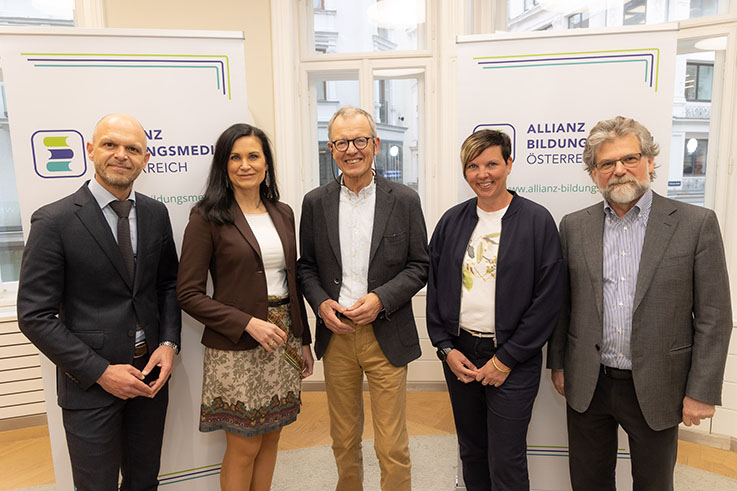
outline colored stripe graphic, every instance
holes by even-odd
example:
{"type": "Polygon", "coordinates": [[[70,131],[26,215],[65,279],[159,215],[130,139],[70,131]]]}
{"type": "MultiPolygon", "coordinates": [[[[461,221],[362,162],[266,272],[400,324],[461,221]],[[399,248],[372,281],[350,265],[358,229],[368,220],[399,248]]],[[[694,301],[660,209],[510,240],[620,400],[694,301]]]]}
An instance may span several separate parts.
{"type": "Polygon", "coordinates": [[[159,475],[159,485],[161,486],[203,478],[220,474],[221,465],[219,464],[205,466],[159,475]]]}
{"type": "MultiPolygon", "coordinates": [[[[527,452],[528,456],[551,457],[569,457],[569,448],[564,446],[551,446],[529,445],[527,448],[527,452]]],[[[617,459],[622,460],[631,460],[630,453],[621,448],[619,448],[617,452],[617,459]]]]}
{"type": "Polygon", "coordinates": [[[49,160],[64,159],[71,159],[74,157],[74,153],[72,149],[68,148],[48,148],[50,155],[49,160]]]}
{"type": "Polygon", "coordinates": [[[483,69],[524,68],[554,66],[587,65],[619,63],[644,63],[644,82],[657,92],[658,88],[660,50],[656,48],[647,48],[643,49],[608,50],[596,51],[549,53],[522,55],[492,56],[472,58],[483,69]]]}
{"type": "Polygon", "coordinates": [[[124,54],[70,53],[21,53],[36,68],[115,68],[146,69],[160,68],[210,69],[214,70],[217,90],[231,100],[229,64],[228,56],[220,55],[124,54]]]}

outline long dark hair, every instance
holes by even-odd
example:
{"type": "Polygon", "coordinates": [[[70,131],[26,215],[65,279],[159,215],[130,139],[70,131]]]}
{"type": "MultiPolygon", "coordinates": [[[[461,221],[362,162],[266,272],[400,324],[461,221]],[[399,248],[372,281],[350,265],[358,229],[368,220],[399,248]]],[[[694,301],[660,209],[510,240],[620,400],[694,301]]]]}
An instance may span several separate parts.
{"type": "Polygon", "coordinates": [[[279,199],[279,192],[275,177],[274,161],[270,143],[265,133],[260,129],[245,123],[236,123],[231,126],[220,135],[216,143],[205,192],[203,197],[195,206],[205,219],[220,225],[233,223],[234,219],[231,212],[231,207],[234,200],[233,188],[228,173],[228,163],[235,141],[241,137],[254,136],[260,140],[267,167],[264,181],[260,183],[259,192],[261,200],[276,203],[279,199]]]}

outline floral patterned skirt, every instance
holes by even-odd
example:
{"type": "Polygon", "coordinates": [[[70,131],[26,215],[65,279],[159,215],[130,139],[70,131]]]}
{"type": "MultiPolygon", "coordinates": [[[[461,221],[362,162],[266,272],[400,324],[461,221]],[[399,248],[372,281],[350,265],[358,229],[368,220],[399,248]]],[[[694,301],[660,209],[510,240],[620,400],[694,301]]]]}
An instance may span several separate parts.
{"type": "Polygon", "coordinates": [[[287,343],[271,353],[259,346],[251,350],[233,351],[205,348],[202,400],[199,430],[204,433],[221,429],[239,435],[249,437],[274,431],[295,421],[300,409],[300,400],[302,373],[301,339],[295,338],[291,331],[291,319],[288,304],[268,308],[268,321],[278,326],[287,333],[287,343]]]}

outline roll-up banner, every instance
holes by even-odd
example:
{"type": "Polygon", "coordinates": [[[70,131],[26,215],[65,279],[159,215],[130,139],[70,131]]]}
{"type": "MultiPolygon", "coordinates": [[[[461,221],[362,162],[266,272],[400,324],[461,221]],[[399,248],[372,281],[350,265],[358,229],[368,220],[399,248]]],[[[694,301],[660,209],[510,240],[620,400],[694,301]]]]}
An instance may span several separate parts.
{"type": "MultiPolygon", "coordinates": [[[[661,147],[660,154],[655,160],[657,177],[653,183],[654,191],[666,194],[676,55],[676,24],[657,27],[575,31],[461,37],[458,41],[458,86],[459,144],[474,131],[485,128],[503,131],[511,137],[514,163],[508,182],[509,188],[547,208],[558,222],[564,215],[602,200],[601,195],[585,170],[582,154],[587,135],[596,122],[620,115],[636,119],[647,127],[661,147]]],[[[552,387],[549,370],[543,369],[541,385],[528,435],[528,454],[531,488],[538,490],[569,490],[565,401],[552,387]]],[[[629,446],[625,434],[620,431],[617,473],[617,489],[631,489],[629,446]]],[[[459,200],[467,199],[472,193],[464,181],[460,179],[459,200]]]]}
{"type": "MultiPolygon", "coordinates": [[[[97,121],[106,114],[120,112],[134,115],[145,127],[151,158],[133,188],[167,205],[179,251],[190,208],[201,197],[218,135],[234,122],[248,122],[243,34],[239,32],[48,29],[4,28],[0,30],[0,62],[4,81],[15,171],[24,233],[27,237],[32,212],[41,206],[70,194],[95,175],[93,163],[88,161],[85,146],[97,121]]],[[[203,327],[183,314],[182,353],[177,357],[170,385],[170,398],[162,456],[160,483],[168,489],[206,490],[218,488],[220,464],[225,447],[221,432],[198,433],[199,403],[201,393],[203,348],[199,341],[203,327]]],[[[73,486],[60,409],[56,402],[55,367],[42,355],[42,370],[57,489],[72,490],[73,486]]]]}

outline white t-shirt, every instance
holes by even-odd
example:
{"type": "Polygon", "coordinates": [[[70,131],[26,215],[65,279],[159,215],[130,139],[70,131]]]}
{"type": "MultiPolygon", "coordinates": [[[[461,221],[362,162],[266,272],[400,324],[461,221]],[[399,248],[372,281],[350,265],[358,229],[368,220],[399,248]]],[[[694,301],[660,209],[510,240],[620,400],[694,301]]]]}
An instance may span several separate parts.
{"type": "Polygon", "coordinates": [[[268,213],[262,214],[244,214],[247,221],[258,242],[264,267],[267,284],[268,295],[273,296],[288,296],[288,290],[286,272],[286,265],[284,251],[280,238],[268,213]]]}
{"type": "Polygon", "coordinates": [[[495,333],[495,292],[498,250],[502,227],[502,218],[508,207],[492,212],[486,212],[477,207],[477,212],[479,219],[467,246],[462,266],[462,278],[460,321],[460,327],[468,330],[491,333],[495,333]]]}

